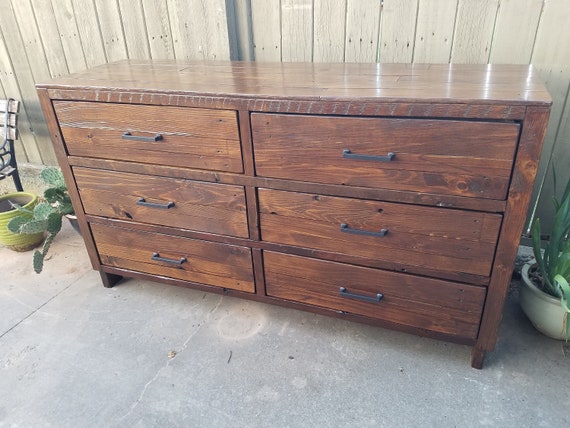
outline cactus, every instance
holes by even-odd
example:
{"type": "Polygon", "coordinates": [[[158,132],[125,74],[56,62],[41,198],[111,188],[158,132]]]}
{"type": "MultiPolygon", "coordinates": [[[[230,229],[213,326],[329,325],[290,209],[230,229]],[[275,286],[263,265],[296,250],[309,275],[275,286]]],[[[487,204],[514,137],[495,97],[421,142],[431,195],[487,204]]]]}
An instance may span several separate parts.
{"type": "Polygon", "coordinates": [[[7,226],[12,233],[32,234],[43,232],[47,232],[47,236],[41,250],[35,250],[33,257],[33,265],[35,273],[40,273],[43,268],[43,262],[55,237],[60,231],[62,227],[62,218],[63,216],[74,212],[61,171],[57,168],[53,167],[49,167],[41,171],[40,175],[43,181],[49,186],[45,191],[43,197],[44,201],[41,202],[34,207],[33,211],[26,210],[21,207],[14,207],[19,210],[33,215],[28,217],[19,216],[12,219],[7,226]]]}
{"type": "Polygon", "coordinates": [[[66,186],[61,170],[55,167],[47,167],[41,171],[40,176],[45,183],[51,188],[58,188],[62,187],[65,188],[66,186]]]}

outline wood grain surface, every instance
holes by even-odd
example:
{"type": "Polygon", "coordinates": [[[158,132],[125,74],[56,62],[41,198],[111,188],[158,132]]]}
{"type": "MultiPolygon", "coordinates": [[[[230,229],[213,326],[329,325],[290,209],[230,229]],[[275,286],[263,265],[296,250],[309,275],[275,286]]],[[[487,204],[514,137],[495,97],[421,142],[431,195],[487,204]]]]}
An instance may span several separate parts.
{"type": "Polygon", "coordinates": [[[440,280],[430,279],[313,259],[264,251],[267,295],[387,320],[398,323],[469,338],[476,337],[485,294],[485,288],[452,283],[440,280]],[[379,302],[366,302],[341,296],[339,290],[343,286],[348,292],[374,299],[378,292],[384,295],[379,302]]]}
{"type": "Polygon", "coordinates": [[[173,227],[240,237],[249,238],[244,187],[160,177],[76,167],[74,173],[86,214],[123,219],[137,222],[157,224],[173,227]],[[142,198],[145,203],[156,204],[160,207],[141,205],[138,201],[142,198]],[[162,208],[172,202],[172,208],[162,208]]]}
{"type": "Polygon", "coordinates": [[[502,199],[506,197],[519,130],[519,124],[490,122],[372,118],[348,118],[296,115],[252,114],[253,139],[257,174],[263,176],[324,183],[414,191],[416,192],[502,199]],[[391,152],[396,156],[390,161],[351,159],[343,157],[344,150],[349,150],[353,155],[384,156],[391,152]]]}
{"type": "Polygon", "coordinates": [[[251,249],[247,248],[155,233],[131,230],[124,228],[91,223],[91,228],[102,264],[115,267],[150,273],[158,277],[163,276],[204,284],[250,292],[254,292],[255,288],[252,269],[251,249]],[[152,260],[154,254],[173,261],[187,260],[180,264],[152,260]]]}
{"type": "Polygon", "coordinates": [[[80,156],[135,161],[146,163],[157,163],[177,166],[236,172],[243,172],[236,111],[135,105],[93,102],[70,102],[60,101],[54,103],[55,109],[69,154],[80,156]],[[137,137],[151,138],[159,134],[163,138],[156,142],[134,141],[122,138],[126,131],[137,137]]]}
{"type": "Polygon", "coordinates": [[[158,93],[218,96],[318,100],[353,100],[358,97],[358,103],[373,100],[386,102],[400,101],[461,104],[466,103],[525,105],[531,104],[548,105],[551,99],[534,68],[526,65],[395,64],[343,63],[345,64],[230,62],[224,61],[190,62],[135,60],[127,60],[105,65],[40,84],[37,87],[88,89],[95,92],[105,88],[113,88],[114,92],[142,91],[146,93],[158,93]]]}
{"type": "Polygon", "coordinates": [[[309,194],[259,189],[260,224],[262,240],[347,254],[370,259],[381,259],[407,266],[423,267],[441,271],[449,271],[488,276],[493,262],[495,247],[502,215],[413,206],[309,194]],[[387,234],[383,237],[343,232],[341,228],[342,223],[353,231],[377,233],[386,228],[387,234]]]}

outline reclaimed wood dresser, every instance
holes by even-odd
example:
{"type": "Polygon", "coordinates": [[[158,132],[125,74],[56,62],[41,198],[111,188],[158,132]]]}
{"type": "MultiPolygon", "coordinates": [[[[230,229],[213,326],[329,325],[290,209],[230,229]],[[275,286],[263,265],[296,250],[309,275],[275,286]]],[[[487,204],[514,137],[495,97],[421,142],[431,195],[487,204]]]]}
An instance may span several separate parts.
{"type": "Polygon", "coordinates": [[[473,346],[471,365],[481,369],[485,352],[494,349],[506,293],[528,207],[550,109],[550,98],[533,67],[509,65],[429,65],[120,61],[36,86],[94,270],[99,270],[104,285],[110,287],[123,277],[145,278],[309,310],[473,346]]]}

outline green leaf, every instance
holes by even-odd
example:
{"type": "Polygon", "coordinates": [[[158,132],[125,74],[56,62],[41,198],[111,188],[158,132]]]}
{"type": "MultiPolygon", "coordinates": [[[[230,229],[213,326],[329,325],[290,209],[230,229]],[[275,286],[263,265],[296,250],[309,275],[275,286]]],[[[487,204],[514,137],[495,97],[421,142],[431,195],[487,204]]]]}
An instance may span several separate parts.
{"type": "Polygon", "coordinates": [[[552,286],[551,286],[548,274],[549,270],[548,271],[547,261],[545,258],[548,254],[547,250],[543,253],[541,249],[541,232],[540,219],[537,217],[533,224],[531,231],[531,235],[533,247],[533,253],[543,278],[544,291],[551,295],[554,291],[552,286]]]}
{"type": "Polygon", "coordinates": [[[40,176],[44,182],[52,187],[65,187],[65,183],[62,172],[59,168],[53,167],[48,167],[41,171],[40,176]]]}
{"type": "Polygon", "coordinates": [[[554,279],[561,292],[561,301],[562,305],[566,312],[570,312],[569,304],[570,300],[570,285],[566,279],[560,275],[556,275],[554,279]]]}
{"type": "Polygon", "coordinates": [[[70,201],[66,203],[64,203],[60,206],[59,210],[62,215],[71,214],[75,213],[74,212],[74,209],[70,201]]]}
{"type": "Polygon", "coordinates": [[[16,216],[18,217],[14,217],[8,222],[7,227],[10,232],[18,234],[21,233],[21,229],[22,225],[30,221],[30,218],[22,216],[16,216]]]}
{"type": "Polygon", "coordinates": [[[566,312],[564,319],[564,329],[566,337],[566,340],[568,340],[570,331],[570,309],[569,305],[570,299],[570,286],[568,282],[565,278],[560,275],[556,275],[554,279],[561,292],[561,304],[563,308],[566,312]]]}
{"type": "Polygon", "coordinates": [[[31,220],[21,225],[20,232],[20,233],[29,234],[34,234],[43,232],[47,230],[47,220],[31,220]]]}
{"type": "Polygon", "coordinates": [[[59,213],[53,212],[55,213],[52,213],[48,216],[46,225],[46,229],[49,233],[54,235],[58,233],[61,229],[62,225],[62,217],[59,213]]]}
{"type": "Polygon", "coordinates": [[[562,199],[561,199],[562,201],[570,199],[570,180],[569,180],[563,193],[562,199]]]}
{"type": "Polygon", "coordinates": [[[54,208],[49,204],[45,202],[40,202],[34,209],[33,214],[35,219],[40,220],[46,220],[50,214],[54,212],[54,208]]]}
{"type": "Polygon", "coordinates": [[[53,187],[46,189],[44,192],[44,198],[51,204],[55,204],[60,203],[63,201],[65,193],[65,189],[64,189],[57,187],[53,187]]]}
{"type": "Polygon", "coordinates": [[[37,250],[36,249],[33,255],[33,267],[35,272],[39,274],[43,269],[44,255],[37,250]]]}
{"type": "Polygon", "coordinates": [[[10,203],[11,208],[21,213],[32,215],[33,211],[23,207],[21,205],[14,203],[13,202],[9,200],[8,202],[10,203]]]}

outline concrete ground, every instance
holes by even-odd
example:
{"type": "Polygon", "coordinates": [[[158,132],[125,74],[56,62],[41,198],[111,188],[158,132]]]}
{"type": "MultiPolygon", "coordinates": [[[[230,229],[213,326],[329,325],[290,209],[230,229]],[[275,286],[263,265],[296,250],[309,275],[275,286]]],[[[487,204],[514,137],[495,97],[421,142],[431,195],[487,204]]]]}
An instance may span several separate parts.
{"type": "Polygon", "coordinates": [[[41,275],[32,272],[31,253],[16,253],[0,247],[0,427],[434,427],[568,427],[570,419],[570,348],[565,343],[551,340],[536,332],[518,308],[516,282],[512,288],[495,352],[488,353],[483,371],[469,367],[471,348],[303,312],[130,278],[111,290],[103,288],[98,274],[91,269],[81,237],[67,224],[57,238],[41,275]]]}

